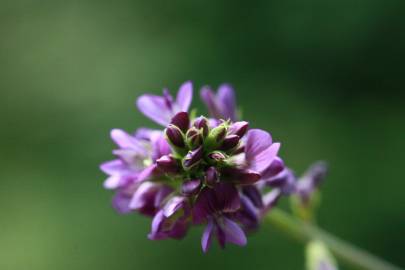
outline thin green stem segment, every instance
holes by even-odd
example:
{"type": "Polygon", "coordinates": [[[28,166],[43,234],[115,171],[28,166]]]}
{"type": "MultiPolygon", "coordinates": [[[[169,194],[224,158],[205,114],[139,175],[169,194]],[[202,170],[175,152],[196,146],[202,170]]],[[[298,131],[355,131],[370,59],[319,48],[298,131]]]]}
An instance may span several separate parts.
{"type": "Polygon", "coordinates": [[[376,270],[401,270],[400,268],[350,244],[311,224],[302,221],[298,219],[278,208],[274,208],[267,214],[266,219],[276,228],[282,231],[296,239],[304,243],[310,240],[319,240],[325,243],[338,260],[347,265],[357,269],[376,270]]]}

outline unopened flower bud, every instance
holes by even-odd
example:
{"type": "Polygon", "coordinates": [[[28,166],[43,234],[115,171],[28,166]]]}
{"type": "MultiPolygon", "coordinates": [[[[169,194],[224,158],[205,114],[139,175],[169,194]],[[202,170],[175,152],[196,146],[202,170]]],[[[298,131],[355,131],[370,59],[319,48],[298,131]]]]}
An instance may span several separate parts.
{"type": "Polygon", "coordinates": [[[227,133],[227,123],[223,123],[219,125],[211,130],[209,134],[207,139],[206,144],[208,148],[214,149],[221,145],[227,133]]]}
{"type": "Polygon", "coordinates": [[[248,129],[249,125],[249,123],[245,121],[240,121],[232,124],[229,128],[229,133],[231,134],[238,135],[240,138],[244,136],[246,133],[248,129]]]}
{"type": "Polygon", "coordinates": [[[189,117],[187,112],[178,112],[171,120],[171,124],[175,125],[176,126],[181,130],[184,132],[185,132],[188,130],[190,123],[189,117]]]}
{"type": "Polygon", "coordinates": [[[202,161],[203,153],[203,147],[201,146],[196,149],[188,152],[188,153],[184,158],[182,162],[183,167],[185,170],[189,170],[197,165],[202,161]]]}
{"type": "Polygon", "coordinates": [[[227,158],[225,154],[219,151],[215,151],[210,153],[207,155],[208,162],[213,165],[221,164],[221,163],[227,158]]]}
{"type": "Polygon", "coordinates": [[[221,150],[228,151],[233,149],[239,144],[240,138],[238,135],[230,135],[226,136],[222,143],[221,148],[221,150]]]}
{"type": "Polygon", "coordinates": [[[203,139],[201,131],[194,127],[193,127],[189,129],[186,134],[186,141],[188,146],[192,149],[194,149],[201,145],[203,141],[203,139]]]}
{"type": "Polygon", "coordinates": [[[189,196],[197,194],[201,187],[201,180],[199,179],[195,179],[193,180],[189,180],[185,181],[182,185],[182,193],[189,196]]]}
{"type": "Polygon", "coordinates": [[[195,119],[193,124],[195,128],[199,129],[197,130],[202,130],[202,134],[204,137],[204,138],[208,136],[209,130],[208,121],[205,117],[201,116],[196,119],[195,119]]]}
{"type": "Polygon", "coordinates": [[[219,180],[218,174],[217,170],[213,167],[209,167],[206,172],[205,175],[205,181],[206,185],[211,186],[211,187],[215,185],[219,180]]]}
{"type": "Polygon", "coordinates": [[[177,172],[179,168],[176,160],[170,155],[166,155],[156,160],[157,165],[159,169],[166,173],[172,173],[177,172]]]}
{"type": "Polygon", "coordinates": [[[181,130],[176,126],[172,124],[169,124],[165,131],[165,134],[168,141],[172,146],[179,148],[183,148],[185,147],[184,136],[181,130]]]}

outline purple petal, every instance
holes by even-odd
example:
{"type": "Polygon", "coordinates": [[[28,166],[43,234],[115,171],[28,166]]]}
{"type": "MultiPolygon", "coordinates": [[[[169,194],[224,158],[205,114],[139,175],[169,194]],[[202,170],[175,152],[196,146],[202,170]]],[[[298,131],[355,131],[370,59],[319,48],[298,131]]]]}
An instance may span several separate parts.
{"type": "Polygon", "coordinates": [[[253,159],[257,154],[259,154],[271,146],[272,142],[272,138],[270,134],[268,132],[258,129],[252,129],[248,131],[247,136],[245,149],[246,155],[246,159],[249,160],[253,159]]]}
{"type": "Polygon", "coordinates": [[[310,167],[305,173],[303,177],[301,178],[300,182],[303,181],[310,181],[315,189],[324,179],[327,173],[328,168],[326,163],[322,161],[319,161],[310,166],[310,167]]]}
{"type": "Polygon", "coordinates": [[[116,211],[121,214],[127,214],[131,212],[133,210],[129,208],[129,204],[131,200],[131,196],[128,195],[123,192],[117,192],[113,198],[112,203],[113,206],[116,211]]]}
{"type": "Polygon", "coordinates": [[[262,178],[265,180],[275,176],[285,169],[285,167],[284,163],[282,159],[278,157],[275,157],[273,161],[269,167],[264,171],[262,173],[262,178]]]}
{"type": "Polygon", "coordinates": [[[263,206],[262,197],[261,193],[260,192],[255,186],[251,185],[249,186],[244,186],[242,190],[243,194],[247,196],[252,202],[256,207],[260,208],[263,206]]]}
{"type": "Polygon", "coordinates": [[[160,96],[146,94],[141,96],[137,99],[136,104],[139,110],[146,116],[157,123],[161,125],[166,126],[170,123],[171,118],[173,115],[172,111],[167,105],[164,98],[160,96]]]}
{"type": "Polygon", "coordinates": [[[273,189],[273,190],[269,192],[263,196],[263,201],[264,207],[263,207],[261,215],[265,215],[267,211],[268,211],[272,208],[277,204],[278,200],[282,194],[280,189],[273,189]]]}
{"type": "Polygon", "coordinates": [[[211,115],[213,117],[217,119],[221,119],[222,117],[219,107],[217,103],[215,95],[211,89],[207,87],[203,87],[200,92],[200,94],[201,98],[207,107],[209,112],[211,115]]]}
{"type": "Polygon", "coordinates": [[[210,220],[205,228],[204,232],[202,236],[201,243],[204,254],[205,253],[208,251],[211,245],[213,232],[214,230],[214,225],[212,220],[210,220]]]}
{"type": "Polygon", "coordinates": [[[236,135],[229,135],[225,137],[224,141],[223,141],[221,146],[221,150],[226,150],[224,151],[230,150],[236,147],[238,144],[240,140],[240,137],[236,135]]]}
{"type": "Polygon", "coordinates": [[[243,209],[242,210],[243,214],[248,218],[251,224],[249,224],[250,226],[254,224],[251,223],[257,223],[259,220],[259,212],[258,210],[253,203],[247,196],[241,195],[241,204],[243,209]]]}
{"type": "Polygon", "coordinates": [[[139,173],[137,180],[137,182],[141,182],[149,178],[153,175],[158,172],[157,164],[151,164],[153,165],[149,166],[139,173]]]}
{"type": "Polygon", "coordinates": [[[224,84],[219,87],[217,97],[222,106],[222,115],[224,119],[231,119],[232,121],[236,121],[236,115],[235,94],[233,89],[230,85],[226,84],[224,84]]]}
{"type": "Polygon", "coordinates": [[[129,204],[130,209],[136,210],[145,215],[153,216],[160,207],[162,203],[165,199],[173,190],[169,187],[151,182],[145,182],[140,184],[134,193],[129,204]]]}
{"type": "Polygon", "coordinates": [[[235,186],[231,184],[227,183],[223,183],[219,182],[214,188],[216,199],[217,204],[216,202],[215,208],[220,211],[224,213],[234,212],[238,210],[240,207],[240,199],[239,194],[235,186]]]}
{"type": "Polygon", "coordinates": [[[201,187],[201,180],[199,179],[195,179],[193,180],[185,181],[182,185],[182,193],[189,196],[197,194],[201,187]]]}
{"type": "Polygon", "coordinates": [[[260,173],[266,170],[272,163],[274,159],[277,155],[280,147],[280,143],[273,143],[271,146],[264,150],[254,156],[250,157],[250,159],[248,159],[249,164],[249,168],[260,173]]]}
{"type": "Polygon", "coordinates": [[[218,223],[218,220],[216,220],[217,223],[215,224],[216,230],[217,239],[219,244],[222,249],[226,248],[225,247],[226,241],[226,237],[225,233],[222,229],[218,223]]]}
{"type": "Polygon", "coordinates": [[[208,134],[209,130],[208,124],[208,120],[205,117],[201,116],[195,119],[193,124],[194,126],[195,127],[200,130],[201,128],[203,131],[203,135],[205,138],[208,134]]]}
{"type": "Polygon", "coordinates": [[[188,169],[200,163],[202,160],[204,152],[203,146],[201,146],[196,149],[188,152],[188,153],[183,160],[183,167],[187,168],[188,169]]]}
{"type": "Polygon", "coordinates": [[[120,129],[113,129],[110,134],[113,141],[121,148],[127,148],[139,151],[139,153],[145,153],[145,150],[141,143],[134,137],[124,131],[120,129]]]}
{"type": "Polygon", "coordinates": [[[205,180],[206,184],[210,186],[214,186],[219,180],[218,173],[215,167],[210,167],[206,170],[205,175],[205,180]]]}
{"type": "Polygon", "coordinates": [[[173,197],[167,202],[163,208],[163,213],[165,217],[170,217],[180,209],[184,207],[185,202],[185,198],[184,197],[176,196],[174,197],[173,197]]]}
{"type": "Polygon", "coordinates": [[[112,175],[105,180],[103,184],[104,188],[109,189],[115,189],[121,186],[123,181],[122,182],[122,177],[119,175],[112,175]]]}
{"type": "Polygon", "coordinates": [[[131,169],[131,170],[138,171],[144,167],[143,163],[144,157],[139,155],[139,152],[136,151],[132,149],[116,149],[112,151],[113,154],[119,158],[125,163],[126,163],[127,167],[131,169]]]}
{"type": "Polygon", "coordinates": [[[137,174],[138,173],[129,171],[126,165],[120,160],[112,160],[101,164],[100,169],[107,174],[111,176],[105,180],[104,184],[104,188],[109,189],[115,189],[119,187],[123,186],[137,178],[137,174]]]}
{"type": "Polygon", "coordinates": [[[255,183],[259,180],[260,180],[261,176],[259,173],[252,170],[246,169],[226,168],[222,170],[222,177],[228,179],[228,180],[241,185],[250,185],[255,183]]]}
{"type": "Polygon", "coordinates": [[[249,127],[249,123],[245,121],[238,121],[240,122],[235,122],[230,126],[229,131],[230,134],[234,134],[240,136],[238,137],[243,137],[246,133],[247,132],[249,127]]]}
{"type": "Polygon", "coordinates": [[[105,162],[100,165],[100,169],[105,173],[110,175],[119,173],[126,170],[126,165],[122,160],[116,159],[117,160],[113,160],[105,162]]]}
{"type": "Polygon", "coordinates": [[[156,193],[154,201],[154,207],[159,209],[162,203],[173,191],[173,190],[171,187],[164,185],[160,187],[156,193]]]}
{"type": "Polygon", "coordinates": [[[189,81],[186,82],[180,86],[176,99],[176,102],[179,107],[180,110],[186,112],[188,111],[190,105],[192,100],[193,90],[192,83],[189,81]]]}
{"type": "Polygon", "coordinates": [[[179,167],[177,161],[170,155],[165,155],[160,158],[156,160],[157,165],[160,170],[165,173],[174,173],[178,171],[179,169],[179,167]]]}
{"type": "Polygon", "coordinates": [[[177,239],[181,239],[186,235],[189,225],[189,224],[186,220],[182,220],[181,219],[177,220],[167,233],[167,236],[171,238],[177,239]]]}
{"type": "Polygon", "coordinates": [[[151,156],[153,161],[154,161],[163,156],[166,155],[170,154],[171,152],[170,146],[164,137],[163,133],[161,132],[156,132],[152,134],[151,134],[150,138],[152,146],[152,154],[151,156]]]}
{"type": "Polygon", "coordinates": [[[241,246],[243,246],[247,244],[247,240],[245,234],[238,224],[231,220],[225,217],[223,217],[222,221],[220,226],[224,233],[225,234],[226,242],[232,243],[241,246]]]}
{"type": "Polygon", "coordinates": [[[161,210],[157,212],[152,221],[151,227],[151,231],[148,236],[149,239],[154,240],[158,240],[162,239],[161,235],[159,235],[159,233],[163,224],[163,222],[165,218],[162,210],[161,210]]]}
{"type": "Polygon", "coordinates": [[[133,195],[130,202],[129,207],[131,209],[139,209],[144,207],[148,203],[148,199],[156,194],[156,191],[158,186],[156,184],[149,182],[143,182],[137,189],[133,195]]]}
{"type": "Polygon", "coordinates": [[[148,236],[149,239],[154,240],[160,240],[168,238],[180,239],[185,236],[188,228],[188,221],[181,219],[174,220],[166,218],[163,213],[163,210],[159,210],[154,217],[152,222],[151,231],[148,236]]]}
{"type": "Polygon", "coordinates": [[[217,202],[216,201],[215,192],[210,188],[206,187],[202,189],[202,190],[199,194],[194,205],[193,210],[193,221],[197,224],[204,222],[207,218],[209,216],[215,212],[216,210],[215,205],[216,207],[217,202]]]}
{"type": "Polygon", "coordinates": [[[296,191],[297,184],[296,183],[296,178],[294,174],[290,169],[286,168],[284,170],[275,176],[265,180],[266,184],[272,187],[277,187],[281,189],[282,193],[286,195],[296,191]]]}
{"type": "Polygon", "coordinates": [[[145,140],[149,141],[152,135],[157,133],[161,133],[161,131],[160,130],[156,130],[148,128],[138,128],[135,133],[134,136],[139,140],[145,140]]]}
{"type": "Polygon", "coordinates": [[[281,190],[283,195],[289,195],[296,191],[296,178],[294,174],[290,169],[286,169],[288,172],[286,182],[281,186],[281,190]]]}

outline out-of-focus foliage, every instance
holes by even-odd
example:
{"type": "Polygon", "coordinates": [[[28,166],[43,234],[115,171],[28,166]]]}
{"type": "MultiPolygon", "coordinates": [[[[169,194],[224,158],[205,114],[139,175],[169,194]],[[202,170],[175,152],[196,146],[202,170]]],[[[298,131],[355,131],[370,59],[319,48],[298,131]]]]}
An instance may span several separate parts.
{"type": "Polygon", "coordinates": [[[150,221],[140,216],[117,216],[110,206],[111,193],[102,189],[103,174],[98,170],[99,162],[110,159],[112,146],[108,134],[111,128],[119,127],[130,131],[141,125],[154,125],[135,110],[134,99],[145,91],[160,92],[165,85],[175,90],[184,80],[192,79],[197,87],[207,84],[215,86],[224,81],[234,84],[245,117],[256,127],[267,129],[282,143],[281,157],[300,174],[313,160],[325,159],[330,165],[330,173],[322,188],[322,204],[318,213],[319,221],[324,228],[397,264],[404,266],[404,187],[405,118],[404,85],[405,36],[404,1],[387,0],[293,1],[167,1],[153,4],[146,1],[57,1],[2,0],[0,7],[0,269],[173,269],[251,268],[260,269],[304,269],[304,248],[265,226],[250,238],[247,248],[230,247],[224,252],[215,247],[207,256],[202,254],[199,242],[201,230],[196,230],[183,241],[152,242],[146,239],[150,221]]]}

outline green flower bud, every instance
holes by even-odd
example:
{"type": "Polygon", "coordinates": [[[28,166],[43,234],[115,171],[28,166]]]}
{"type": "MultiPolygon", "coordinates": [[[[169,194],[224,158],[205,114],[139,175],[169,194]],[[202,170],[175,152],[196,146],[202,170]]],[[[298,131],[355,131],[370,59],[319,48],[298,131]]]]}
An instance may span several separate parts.
{"type": "Polygon", "coordinates": [[[201,131],[194,127],[193,127],[189,129],[186,134],[186,142],[190,149],[194,149],[200,146],[203,142],[203,136],[201,132],[201,131]]]}
{"type": "Polygon", "coordinates": [[[227,122],[224,122],[211,130],[209,133],[207,138],[205,144],[208,149],[215,149],[219,147],[221,145],[227,134],[228,125],[227,122]]]}

